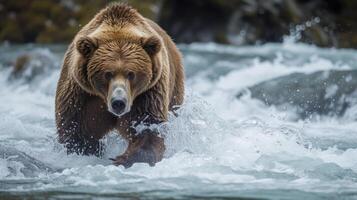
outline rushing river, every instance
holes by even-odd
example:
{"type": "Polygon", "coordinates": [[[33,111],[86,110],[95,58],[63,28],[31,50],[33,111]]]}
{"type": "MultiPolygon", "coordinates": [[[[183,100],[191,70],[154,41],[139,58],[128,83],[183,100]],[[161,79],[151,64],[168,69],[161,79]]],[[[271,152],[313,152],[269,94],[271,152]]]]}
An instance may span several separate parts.
{"type": "Polygon", "coordinates": [[[31,196],[38,198],[92,198],[111,199],[115,197],[156,199],[161,198],[229,198],[234,197],[264,199],[357,199],[357,92],[353,92],[357,85],[357,50],[325,49],[303,44],[286,42],[281,44],[237,47],[213,44],[202,44],[180,45],[184,58],[186,73],[186,99],[177,116],[170,116],[169,122],[159,127],[165,137],[167,151],[164,159],[154,167],[143,164],[136,164],[128,169],[111,165],[110,159],[124,151],[126,144],[116,133],[111,133],[103,140],[106,145],[106,152],[102,158],[66,154],[64,148],[57,142],[54,118],[54,96],[65,46],[7,45],[0,46],[0,194],[3,198],[31,196]],[[24,72],[13,75],[16,57],[27,55],[24,72]],[[296,79],[294,86],[284,87],[296,79]]]}

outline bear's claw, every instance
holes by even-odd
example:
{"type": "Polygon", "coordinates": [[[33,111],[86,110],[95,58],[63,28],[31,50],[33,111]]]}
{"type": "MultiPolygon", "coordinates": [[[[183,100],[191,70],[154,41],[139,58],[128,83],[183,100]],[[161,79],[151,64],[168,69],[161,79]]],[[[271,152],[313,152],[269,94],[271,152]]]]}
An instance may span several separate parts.
{"type": "Polygon", "coordinates": [[[114,159],[112,158],[110,159],[114,162],[112,163],[117,166],[122,165],[126,168],[128,168],[132,166],[133,164],[133,162],[129,162],[128,157],[125,155],[120,155],[122,156],[118,156],[114,159]]]}
{"type": "Polygon", "coordinates": [[[125,168],[129,168],[130,167],[135,163],[147,163],[151,166],[154,166],[157,161],[156,158],[154,151],[150,150],[139,149],[137,152],[129,156],[124,154],[119,156],[118,156],[114,159],[111,158],[112,161],[113,159],[113,164],[119,166],[119,165],[123,165],[125,168]]]}

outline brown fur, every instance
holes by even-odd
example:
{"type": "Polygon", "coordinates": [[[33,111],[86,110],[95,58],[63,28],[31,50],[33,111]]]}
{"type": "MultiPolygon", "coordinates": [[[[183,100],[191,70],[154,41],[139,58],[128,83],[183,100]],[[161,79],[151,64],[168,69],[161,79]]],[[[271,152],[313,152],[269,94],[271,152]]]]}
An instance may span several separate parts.
{"type": "Polygon", "coordinates": [[[157,124],[167,121],[168,113],[176,105],[182,104],[184,95],[184,74],[180,53],[171,39],[157,24],[141,16],[137,11],[126,5],[120,4],[113,4],[102,10],[85,26],[78,33],[69,47],[65,55],[56,95],[56,119],[59,141],[65,145],[69,153],[90,154],[100,155],[101,150],[99,140],[111,130],[116,129],[130,143],[124,154],[114,158],[114,164],[129,167],[136,162],[145,162],[152,165],[162,159],[165,148],[163,139],[159,137],[157,131],[148,128],[137,134],[134,127],[140,123],[149,124],[157,124]],[[127,85],[132,103],[130,112],[120,117],[115,116],[108,111],[106,99],[112,83],[103,78],[103,74],[109,70],[115,71],[112,79],[119,80],[127,85]],[[138,80],[130,82],[124,76],[131,71],[135,72],[138,80]]]}

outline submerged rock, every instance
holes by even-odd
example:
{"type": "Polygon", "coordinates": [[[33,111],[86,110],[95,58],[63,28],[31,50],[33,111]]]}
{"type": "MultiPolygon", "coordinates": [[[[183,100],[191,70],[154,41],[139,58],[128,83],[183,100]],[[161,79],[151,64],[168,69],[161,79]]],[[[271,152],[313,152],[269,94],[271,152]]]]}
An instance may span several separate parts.
{"type": "Polygon", "coordinates": [[[18,176],[33,177],[37,176],[41,173],[51,172],[55,170],[50,168],[50,167],[38,160],[16,149],[11,147],[7,147],[0,145],[0,166],[1,172],[0,177],[20,177],[18,176]]]}
{"type": "MultiPolygon", "coordinates": [[[[264,102],[268,105],[275,105],[281,108],[293,107],[297,108],[297,112],[302,119],[306,118],[315,114],[322,115],[332,115],[341,116],[345,114],[346,110],[352,106],[357,104],[357,70],[340,71],[332,70],[330,71],[321,71],[310,74],[296,73],[263,82],[249,88],[252,98],[258,99],[264,102]]],[[[240,93],[236,96],[239,98],[243,93],[240,93]]]]}
{"type": "Polygon", "coordinates": [[[13,70],[12,71],[12,75],[11,73],[10,79],[23,79],[27,81],[30,81],[39,76],[50,72],[54,70],[53,69],[58,67],[59,63],[58,62],[58,58],[55,57],[53,53],[46,49],[38,49],[36,50],[31,52],[27,52],[20,55],[16,58],[12,65],[13,70]]]}

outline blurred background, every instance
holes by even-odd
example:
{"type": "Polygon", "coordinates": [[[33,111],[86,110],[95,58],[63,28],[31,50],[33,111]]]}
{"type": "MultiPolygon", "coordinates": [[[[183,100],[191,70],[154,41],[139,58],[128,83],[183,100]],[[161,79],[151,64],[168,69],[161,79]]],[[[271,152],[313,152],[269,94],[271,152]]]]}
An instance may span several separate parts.
{"type": "MultiPolygon", "coordinates": [[[[357,1],[353,0],[144,0],[131,0],[126,1],[145,16],[159,23],[173,38],[177,43],[208,42],[241,45],[271,42],[281,42],[284,35],[290,35],[296,29],[303,29],[298,39],[303,42],[314,44],[325,47],[352,48],[357,48],[357,1]],[[300,27],[296,25],[305,25],[300,27]]],[[[7,41],[13,43],[68,43],[80,28],[88,22],[99,10],[112,1],[108,0],[28,0],[21,1],[0,0],[0,41],[7,41]]]]}

